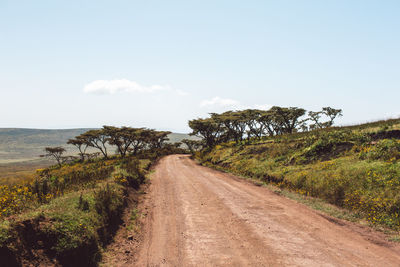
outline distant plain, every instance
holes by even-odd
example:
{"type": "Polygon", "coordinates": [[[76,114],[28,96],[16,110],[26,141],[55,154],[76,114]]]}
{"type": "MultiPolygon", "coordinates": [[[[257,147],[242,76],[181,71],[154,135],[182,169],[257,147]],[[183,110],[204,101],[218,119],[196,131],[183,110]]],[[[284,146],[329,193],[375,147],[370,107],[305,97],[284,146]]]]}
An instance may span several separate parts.
{"type": "MultiPolygon", "coordinates": [[[[78,151],[74,146],[66,144],[67,140],[90,130],[90,128],[68,129],[53,130],[45,129],[8,128],[0,128],[0,184],[14,182],[32,175],[36,169],[43,168],[55,163],[51,160],[46,158],[41,158],[40,155],[44,154],[44,147],[61,146],[67,150],[66,155],[77,155],[78,151]]],[[[185,134],[173,133],[169,135],[170,142],[177,142],[185,138],[194,138],[185,134]]],[[[90,153],[97,151],[89,148],[87,151],[90,153]]]]}

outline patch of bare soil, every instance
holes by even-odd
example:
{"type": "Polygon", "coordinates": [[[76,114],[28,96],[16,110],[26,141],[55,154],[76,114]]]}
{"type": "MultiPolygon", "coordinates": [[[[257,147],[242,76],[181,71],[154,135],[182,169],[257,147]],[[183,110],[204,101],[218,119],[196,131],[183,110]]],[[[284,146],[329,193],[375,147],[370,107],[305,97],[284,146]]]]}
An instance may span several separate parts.
{"type": "Polygon", "coordinates": [[[384,139],[400,139],[400,130],[389,130],[391,131],[386,131],[372,134],[371,137],[372,140],[374,141],[384,139]]]}
{"type": "Polygon", "coordinates": [[[141,186],[141,190],[137,191],[132,189],[128,192],[127,206],[122,217],[123,223],[118,231],[117,231],[111,244],[107,247],[102,260],[101,266],[130,266],[134,265],[135,259],[134,255],[138,250],[144,235],[143,227],[145,226],[144,219],[146,217],[148,208],[148,200],[149,182],[141,186]]]}

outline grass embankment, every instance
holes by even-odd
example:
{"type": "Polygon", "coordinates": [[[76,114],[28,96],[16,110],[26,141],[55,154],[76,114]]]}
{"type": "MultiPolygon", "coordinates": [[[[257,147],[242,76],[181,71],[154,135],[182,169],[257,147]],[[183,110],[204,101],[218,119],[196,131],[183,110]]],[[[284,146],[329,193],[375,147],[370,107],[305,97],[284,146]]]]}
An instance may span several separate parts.
{"type": "Polygon", "coordinates": [[[147,159],[139,160],[133,157],[126,158],[100,159],[91,162],[79,163],[39,170],[36,177],[13,185],[3,185],[0,190],[0,256],[2,263],[7,262],[7,266],[30,264],[48,264],[53,263],[69,266],[94,266],[100,260],[102,248],[108,243],[121,222],[121,216],[124,209],[128,190],[137,190],[145,178],[145,173],[152,161],[147,159]]]}
{"type": "Polygon", "coordinates": [[[270,183],[282,188],[288,189],[309,197],[316,197],[353,212],[356,217],[363,218],[372,224],[389,227],[397,231],[400,227],[400,130],[400,120],[390,120],[348,127],[338,127],[304,133],[285,135],[237,144],[233,142],[218,145],[210,151],[196,155],[203,164],[211,166],[243,176],[252,178],[264,183],[270,183]]]}

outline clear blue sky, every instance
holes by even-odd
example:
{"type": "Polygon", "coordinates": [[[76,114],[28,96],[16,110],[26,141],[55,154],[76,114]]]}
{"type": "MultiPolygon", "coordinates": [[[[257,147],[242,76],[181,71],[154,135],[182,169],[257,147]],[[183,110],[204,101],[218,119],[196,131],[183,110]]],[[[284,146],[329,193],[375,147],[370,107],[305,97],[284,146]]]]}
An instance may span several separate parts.
{"type": "Polygon", "coordinates": [[[36,1],[0,0],[0,127],[67,128],[113,125],[143,126],[188,133],[187,120],[205,115],[209,112],[248,107],[297,106],[316,111],[325,105],[343,109],[345,115],[338,123],[346,124],[400,116],[400,1],[337,0],[247,1],[82,1],[36,1]]]}

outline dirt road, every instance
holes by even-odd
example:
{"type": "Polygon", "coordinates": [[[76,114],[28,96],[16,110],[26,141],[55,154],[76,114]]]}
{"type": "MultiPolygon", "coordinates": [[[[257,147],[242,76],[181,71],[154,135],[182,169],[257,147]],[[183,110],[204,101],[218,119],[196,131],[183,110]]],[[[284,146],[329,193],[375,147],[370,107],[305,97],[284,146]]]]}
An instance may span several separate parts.
{"type": "Polygon", "coordinates": [[[325,216],[302,205],[278,195],[265,188],[258,187],[229,175],[199,166],[185,156],[173,155],[162,159],[152,177],[152,182],[147,199],[149,209],[145,224],[143,241],[140,249],[136,256],[136,266],[400,266],[400,250],[398,245],[385,241],[381,235],[366,228],[325,216]]]}

